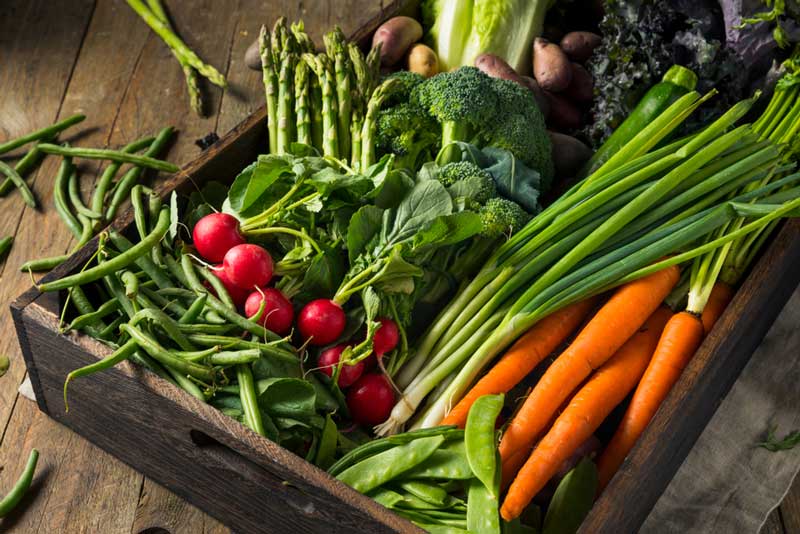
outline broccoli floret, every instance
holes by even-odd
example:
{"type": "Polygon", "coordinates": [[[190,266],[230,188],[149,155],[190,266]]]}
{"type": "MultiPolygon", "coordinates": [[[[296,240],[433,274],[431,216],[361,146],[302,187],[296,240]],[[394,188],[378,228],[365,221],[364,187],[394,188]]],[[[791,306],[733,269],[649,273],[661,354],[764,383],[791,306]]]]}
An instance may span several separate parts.
{"type": "Polygon", "coordinates": [[[497,113],[498,102],[489,77],[475,67],[463,67],[455,71],[437,74],[416,87],[412,92],[412,101],[418,104],[442,124],[442,147],[454,141],[471,141],[475,136],[492,118],[497,113]]]}
{"type": "Polygon", "coordinates": [[[490,173],[469,161],[462,161],[448,164],[439,169],[438,180],[449,189],[448,190],[453,198],[463,198],[471,201],[479,206],[484,204],[489,200],[497,196],[496,184],[490,173]]]}
{"type": "Polygon", "coordinates": [[[376,149],[381,154],[393,153],[396,157],[395,167],[417,169],[422,162],[433,160],[439,148],[440,128],[437,122],[420,108],[410,103],[406,102],[380,111],[378,116],[376,138],[376,149]]]}
{"type": "Polygon", "coordinates": [[[421,75],[410,71],[400,70],[386,76],[385,79],[395,79],[400,81],[400,86],[393,94],[384,101],[383,107],[386,108],[395,106],[404,102],[408,102],[414,88],[422,83],[426,79],[421,75]]]}
{"type": "Polygon", "coordinates": [[[483,226],[480,236],[492,238],[517,231],[527,223],[530,217],[519,205],[512,201],[497,197],[489,200],[479,211],[483,226]]]}

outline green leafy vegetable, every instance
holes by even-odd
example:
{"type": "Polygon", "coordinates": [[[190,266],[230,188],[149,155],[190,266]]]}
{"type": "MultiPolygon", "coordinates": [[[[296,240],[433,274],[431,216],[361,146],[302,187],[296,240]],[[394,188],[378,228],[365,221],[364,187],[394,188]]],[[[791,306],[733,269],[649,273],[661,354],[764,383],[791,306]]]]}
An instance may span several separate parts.
{"type": "Polygon", "coordinates": [[[771,426],[768,430],[767,435],[764,441],[757,443],[757,446],[764,448],[772,452],[774,452],[792,449],[800,444],[800,430],[798,430],[785,434],[784,437],[779,439],[776,434],[777,430],[777,426],[771,426]]]}

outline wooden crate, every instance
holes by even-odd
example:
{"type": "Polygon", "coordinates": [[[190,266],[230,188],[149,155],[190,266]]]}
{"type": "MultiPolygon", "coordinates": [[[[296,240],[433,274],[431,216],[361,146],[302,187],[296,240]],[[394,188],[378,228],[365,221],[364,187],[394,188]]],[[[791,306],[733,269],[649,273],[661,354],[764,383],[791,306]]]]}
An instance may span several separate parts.
{"type": "MultiPolygon", "coordinates": [[[[67,372],[105,357],[111,349],[88,337],[72,333],[64,336],[58,332],[59,295],[29,290],[11,305],[18,336],[40,410],[239,532],[348,532],[420,532],[416,527],[312,465],[149,372],[126,362],[108,371],[75,381],[70,387],[70,412],[65,412],[62,389],[67,372]]],[[[713,332],[709,335],[656,416],[583,525],[581,532],[613,534],[635,532],[659,497],[800,279],[800,220],[784,224],[745,281],[713,332]]],[[[165,197],[174,190],[187,193],[208,180],[232,179],[237,171],[255,159],[266,140],[265,112],[262,107],[170,180],[160,184],[159,191],[165,197]]],[[[96,238],[46,278],[55,279],[78,270],[96,250],[96,238]]],[[[410,7],[414,0],[393,0],[379,17],[363,26],[353,38],[366,39],[383,19],[410,7]]],[[[113,225],[120,230],[131,229],[132,213],[128,210],[113,225]]]]}

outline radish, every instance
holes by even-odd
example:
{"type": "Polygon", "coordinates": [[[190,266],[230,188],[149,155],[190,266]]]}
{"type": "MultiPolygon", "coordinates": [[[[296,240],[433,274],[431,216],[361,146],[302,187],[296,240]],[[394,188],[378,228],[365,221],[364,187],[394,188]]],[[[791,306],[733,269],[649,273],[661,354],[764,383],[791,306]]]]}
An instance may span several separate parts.
{"type": "Polygon", "coordinates": [[[382,324],[375,333],[373,340],[373,352],[379,357],[389,352],[395,348],[399,340],[399,330],[396,323],[392,320],[387,318],[381,318],[377,320],[382,324]]]}
{"type": "Polygon", "coordinates": [[[303,338],[309,340],[310,344],[320,346],[328,344],[336,340],[342,333],[346,324],[346,317],[342,308],[332,300],[326,299],[318,299],[310,302],[301,310],[297,323],[298,328],[303,338]]]}
{"type": "Polygon", "coordinates": [[[265,288],[261,293],[257,291],[252,292],[247,298],[244,307],[246,316],[251,317],[258,313],[263,299],[265,304],[263,313],[259,322],[266,328],[277,334],[282,335],[288,333],[291,328],[294,316],[294,311],[291,303],[278,289],[272,288],[265,288]]]}
{"type": "MultiPolygon", "coordinates": [[[[318,360],[318,364],[320,371],[332,378],[336,366],[340,360],[342,352],[347,348],[347,344],[341,344],[336,346],[329,348],[322,352],[318,360]]],[[[340,388],[346,388],[358,380],[361,376],[364,370],[364,362],[360,361],[352,365],[343,364],[338,377],[338,384],[340,388]]]]}
{"type": "Polygon", "coordinates": [[[193,239],[194,245],[200,255],[207,261],[217,263],[222,261],[225,255],[232,247],[245,243],[245,238],[239,233],[239,221],[231,215],[224,213],[212,213],[201,218],[195,225],[193,231],[193,239]]]}
{"type": "Polygon", "coordinates": [[[273,276],[273,263],[270,254],[260,246],[252,244],[239,244],[228,250],[223,259],[223,267],[230,282],[241,288],[251,290],[257,287],[263,287],[267,285],[273,276]]]}
{"type": "MultiPolygon", "coordinates": [[[[222,265],[217,263],[211,271],[223,284],[234,303],[237,307],[241,307],[245,302],[250,292],[246,289],[240,288],[232,283],[222,265]]],[[[213,289],[207,284],[203,284],[210,289],[213,294],[213,289]]]]}
{"type": "Polygon", "coordinates": [[[377,425],[387,420],[394,404],[394,392],[387,378],[383,374],[369,373],[360,377],[349,389],[346,398],[347,405],[351,416],[356,423],[367,425],[377,425]]]}

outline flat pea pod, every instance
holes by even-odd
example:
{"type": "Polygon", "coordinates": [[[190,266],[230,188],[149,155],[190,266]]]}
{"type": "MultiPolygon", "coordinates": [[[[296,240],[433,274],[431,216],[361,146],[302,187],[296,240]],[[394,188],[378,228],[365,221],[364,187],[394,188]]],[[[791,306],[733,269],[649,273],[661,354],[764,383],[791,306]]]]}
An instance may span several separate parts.
{"type": "Polygon", "coordinates": [[[591,508],[595,497],[598,485],[598,474],[595,464],[587,458],[583,458],[560,482],[552,498],[545,517],[541,534],[571,534],[576,532],[591,508]]]}
{"type": "Polygon", "coordinates": [[[418,439],[403,445],[398,446],[366,459],[350,467],[336,477],[360,492],[365,493],[392,480],[410,470],[430,457],[445,441],[444,436],[438,435],[430,437],[418,439]]]}
{"type": "Polygon", "coordinates": [[[467,529],[471,532],[483,534],[501,534],[499,510],[499,503],[497,495],[493,493],[493,489],[488,488],[481,480],[473,479],[470,483],[468,490],[467,503],[467,529]]]}
{"type": "Polygon", "coordinates": [[[19,478],[11,490],[0,502],[0,518],[7,516],[16,506],[21,500],[31,485],[38,460],[39,454],[38,449],[32,449],[25,467],[19,478]]]}
{"type": "Polygon", "coordinates": [[[133,340],[129,340],[106,357],[98,361],[70,372],[66,377],[63,388],[63,394],[65,411],[68,411],[67,393],[69,384],[74,379],[87,376],[94,373],[106,370],[129,358],[137,350],[138,346],[133,340]]]}
{"type": "Polygon", "coordinates": [[[243,349],[245,350],[233,351],[220,351],[208,357],[206,361],[210,364],[224,366],[240,364],[248,364],[258,360],[261,356],[259,349],[243,349]]]}
{"type": "Polygon", "coordinates": [[[449,445],[446,447],[436,451],[424,462],[403,474],[403,479],[425,479],[466,480],[474,476],[466,458],[466,454],[464,450],[463,442],[457,442],[456,446],[449,445]]]}
{"type": "Polygon", "coordinates": [[[127,267],[140,257],[145,254],[157,243],[163,238],[169,228],[170,220],[169,210],[162,209],[156,226],[151,233],[129,250],[98,265],[81,272],[39,285],[38,289],[43,292],[67,289],[76,285],[83,285],[98,280],[112,273],[117,272],[127,267]]]}
{"type": "Polygon", "coordinates": [[[417,430],[378,439],[372,440],[350,451],[327,470],[330,475],[336,476],[349,467],[369,457],[389,449],[395,445],[407,443],[417,439],[427,437],[443,435],[447,439],[452,438],[454,433],[458,438],[463,437],[463,430],[458,429],[454,426],[441,426],[430,428],[417,430]]]}
{"type": "Polygon", "coordinates": [[[485,395],[478,398],[469,411],[466,423],[464,440],[467,459],[473,473],[489,490],[491,494],[497,497],[494,482],[497,470],[496,452],[497,448],[495,426],[497,418],[503,406],[504,398],[503,394],[497,395],[485,395]]]}
{"type": "Polygon", "coordinates": [[[394,509],[398,503],[403,502],[403,496],[395,491],[381,487],[368,493],[368,496],[380,504],[387,508],[394,509]]]}
{"type": "Polygon", "coordinates": [[[401,481],[396,485],[406,492],[413,495],[426,502],[435,506],[444,507],[448,501],[449,497],[448,493],[437,484],[428,483],[423,481],[405,480],[407,481],[401,481]]]}
{"type": "Polygon", "coordinates": [[[476,534],[469,531],[461,528],[445,525],[431,525],[423,523],[417,523],[417,527],[418,526],[430,534],[476,534]]]}
{"type": "Polygon", "coordinates": [[[205,306],[208,295],[205,293],[197,297],[187,310],[181,316],[178,321],[179,324],[190,324],[196,321],[205,306]]]}
{"type": "Polygon", "coordinates": [[[163,365],[173,368],[181,373],[193,376],[198,379],[210,382],[214,380],[215,376],[214,370],[208,367],[184,360],[174,355],[169,351],[165,349],[154,339],[135,327],[128,324],[124,324],[120,326],[120,330],[130,336],[147,353],[163,365]]]}

